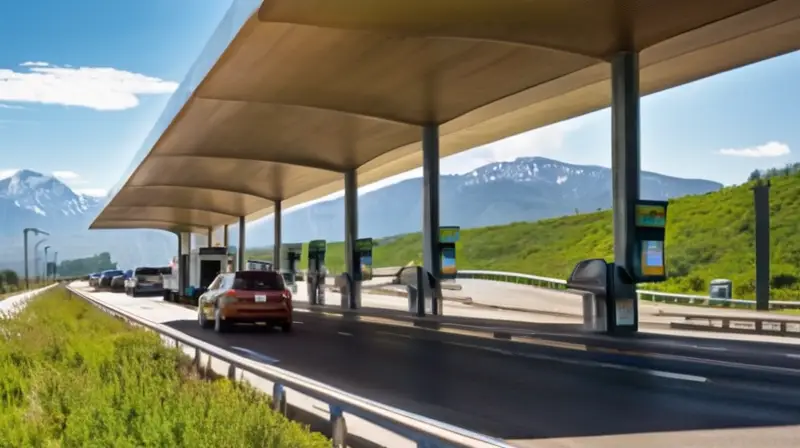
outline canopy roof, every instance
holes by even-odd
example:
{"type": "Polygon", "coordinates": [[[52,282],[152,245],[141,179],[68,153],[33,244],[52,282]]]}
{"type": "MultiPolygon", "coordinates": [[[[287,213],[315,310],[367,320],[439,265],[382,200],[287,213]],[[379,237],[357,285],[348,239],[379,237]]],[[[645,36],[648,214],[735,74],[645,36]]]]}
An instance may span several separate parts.
{"type": "Polygon", "coordinates": [[[285,208],[342,190],[342,172],[357,168],[360,186],[421,166],[421,125],[439,124],[441,157],[610,106],[610,59],[620,51],[640,51],[640,88],[643,96],[800,48],[800,0],[264,0],[239,0],[234,4],[171,103],[91,228],[152,228],[176,231],[196,231],[235,222],[240,215],[253,220],[273,212],[273,201],[281,200],[285,208]]]}

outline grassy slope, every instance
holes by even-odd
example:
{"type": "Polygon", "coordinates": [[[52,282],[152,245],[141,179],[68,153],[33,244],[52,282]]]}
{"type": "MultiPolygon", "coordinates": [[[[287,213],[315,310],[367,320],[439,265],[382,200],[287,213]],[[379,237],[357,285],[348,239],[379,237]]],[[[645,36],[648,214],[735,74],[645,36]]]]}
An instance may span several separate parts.
{"type": "MultiPolygon", "coordinates": [[[[714,278],[733,279],[736,298],[752,298],[754,293],[754,221],[752,183],[704,195],[681,198],[670,203],[668,221],[667,254],[669,281],[652,287],[669,291],[707,293],[708,281],[714,278]]],[[[477,269],[519,272],[566,279],[577,260],[593,257],[613,258],[612,220],[610,211],[533,222],[464,230],[458,248],[458,269],[477,269]]],[[[800,174],[773,178],[771,194],[771,273],[773,280],[773,297],[777,299],[794,299],[800,297],[800,236],[800,174]]],[[[410,261],[421,261],[421,234],[412,234],[393,238],[374,249],[375,267],[404,265],[410,261]]],[[[328,250],[328,266],[339,272],[344,265],[342,243],[331,243],[328,250]]],[[[253,256],[271,257],[271,251],[253,250],[253,256]]]]}
{"type": "Polygon", "coordinates": [[[320,435],[310,433],[300,426],[271,411],[267,397],[243,387],[235,387],[226,379],[211,382],[203,381],[182,361],[177,350],[164,348],[157,335],[132,328],[77,299],[69,299],[64,289],[58,288],[35,299],[14,319],[0,321],[0,358],[0,446],[133,447],[328,447],[331,443],[320,435]]]}

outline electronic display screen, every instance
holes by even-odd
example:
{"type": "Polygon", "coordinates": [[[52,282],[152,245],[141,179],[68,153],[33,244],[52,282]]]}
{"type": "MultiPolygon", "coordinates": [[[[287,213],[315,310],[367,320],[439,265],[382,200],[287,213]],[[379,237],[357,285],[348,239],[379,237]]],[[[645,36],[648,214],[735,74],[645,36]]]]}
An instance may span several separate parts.
{"type": "Polygon", "coordinates": [[[455,247],[448,247],[442,249],[441,271],[442,277],[452,277],[457,274],[456,257],[456,251],[455,247]]]}
{"type": "Polygon", "coordinates": [[[666,228],[666,207],[659,205],[636,205],[635,211],[636,221],[635,223],[637,227],[666,228]]]}
{"type": "Polygon", "coordinates": [[[665,276],[664,250],[664,245],[663,241],[642,241],[641,258],[642,274],[646,276],[665,276]]]}
{"type": "Polygon", "coordinates": [[[460,236],[460,227],[454,226],[447,227],[440,227],[440,237],[439,239],[440,243],[455,243],[459,240],[460,236]]]}

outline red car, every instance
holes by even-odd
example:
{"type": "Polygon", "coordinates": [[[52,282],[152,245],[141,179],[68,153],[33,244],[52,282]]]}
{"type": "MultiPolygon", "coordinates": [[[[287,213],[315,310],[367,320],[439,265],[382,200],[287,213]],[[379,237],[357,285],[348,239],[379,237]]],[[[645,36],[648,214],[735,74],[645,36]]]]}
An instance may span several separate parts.
{"type": "Polygon", "coordinates": [[[208,290],[200,296],[198,303],[198,322],[202,328],[213,328],[217,332],[224,332],[236,323],[263,323],[270,326],[278,326],[285,332],[291,332],[293,319],[292,293],[286,286],[281,275],[274,271],[247,270],[220,274],[209,286],[208,290]]]}

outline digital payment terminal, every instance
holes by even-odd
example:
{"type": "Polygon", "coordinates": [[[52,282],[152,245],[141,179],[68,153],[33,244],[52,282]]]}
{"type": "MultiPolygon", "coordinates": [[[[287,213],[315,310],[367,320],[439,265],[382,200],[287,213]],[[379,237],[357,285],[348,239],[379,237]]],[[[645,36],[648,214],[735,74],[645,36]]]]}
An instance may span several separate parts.
{"type": "Polygon", "coordinates": [[[638,200],[635,205],[634,226],[629,231],[633,234],[624,266],[607,262],[603,259],[591,259],[580,261],[575,267],[567,282],[567,288],[583,293],[584,325],[589,331],[621,333],[636,329],[638,325],[637,313],[638,305],[635,295],[628,297],[617,291],[631,290],[630,286],[639,283],[666,281],[665,239],[667,202],[661,201],[638,200]]]}
{"type": "Polygon", "coordinates": [[[297,271],[302,255],[302,244],[284,244],[281,249],[281,273],[284,279],[284,282],[292,292],[297,292],[297,285],[296,281],[297,275],[297,271]]]}
{"type": "Polygon", "coordinates": [[[638,200],[635,207],[635,221],[634,232],[635,240],[633,258],[627,266],[633,266],[634,272],[630,273],[636,283],[660,282],[666,280],[665,243],[665,235],[668,203],[664,201],[656,201],[638,200]]]}
{"type": "Polygon", "coordinates": [[[307,282],[309,302],[313,305],[325,305],[325,283],[326,273],[325,266],[326,244],[326,240],[314,240],[309,242],[308,247],[308,265],[307,282]]]}
{"type": "Polygon", "coordinates": [[[441,263],[440,279],[455,279],[457,275],[456,248],[456,244],[459,240],[460,236],[460,226],[444,226],[440,227],[439,238],[439,247],[441,263]]]}
{"type": "Polygon", "coordinates": [[[352,271],[355,273],[355,277],[352,281],[368,281],[372,279],[373,265],[373,257],[372,253],[373,247],[373,238],[362,238],[356,240],[354,246],[354,253],[352,259],[356,265],[352,271]]]}

